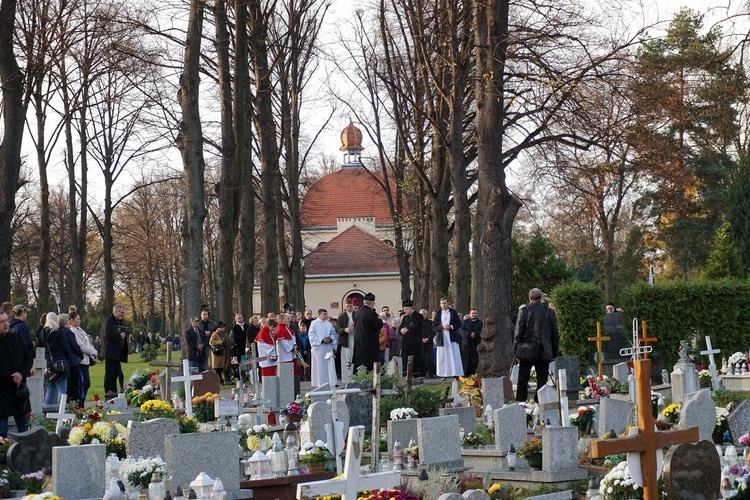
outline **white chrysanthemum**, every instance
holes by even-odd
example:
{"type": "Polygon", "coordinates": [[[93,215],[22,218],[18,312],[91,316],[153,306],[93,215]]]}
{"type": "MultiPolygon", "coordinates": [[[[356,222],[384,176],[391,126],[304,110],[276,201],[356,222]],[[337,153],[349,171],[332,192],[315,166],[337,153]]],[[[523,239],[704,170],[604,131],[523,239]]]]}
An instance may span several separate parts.
{"type": "Polygon", "coordinates": [[[101,422],[96,422],[93,426],[92,430],[94,435],[98,436],[101,440],[109,439],[111,435],[112,427],[110,423],[99,421],[101,422]]]}
{"type": "Polygon", "coordinates": [[[127,430],[125,426],[120,423],[115,423],[114,425],[119,435],[125,437],[127,434],[127,430]]]}
{"type": "Polygon", "coordinates": [[[311,442],[307,442],[303,444],[303,449],[305,450],[309,450],[313,448],[314,446],[315,445],[311,442]]]}
{"type": "Polygon", "coordinates": [[[315,443],[315,447],[319,448],[324,447],[325,447],[325,443],[321,440],[317,440],[315,443]]]}
{"type": "Polygon", "coordinates": [[[86,431],[81,427],[75,427],[70,430],[68,441],[69,445],[76,446],[81,445],[82,442],[86,435],[86,431]]]}
{"type": "Polygon", "coordinates": [[[261,425],[254,425],[252,429],[254,430],[252,431],[258,433],[262,431],[263,429],[261,425]]]}

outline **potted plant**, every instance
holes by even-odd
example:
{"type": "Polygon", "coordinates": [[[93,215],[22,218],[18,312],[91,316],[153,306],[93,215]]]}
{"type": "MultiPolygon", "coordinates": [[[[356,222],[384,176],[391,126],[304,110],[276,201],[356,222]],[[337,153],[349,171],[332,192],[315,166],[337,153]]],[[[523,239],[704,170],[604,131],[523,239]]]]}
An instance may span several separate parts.
{"type": "Polygon", "coordinates": [[[150,458],[138,461],[128,467],[127,472],[127,478],[130,485],[141,490],[148,490],[149,485],[155,472],[158,472],[162,477],[166,475],[166,464],[160,457],[155,458],[150,458]]]}
{"type": "Polygon", "coordinates": [[[300,462],[307,465],[311,473],[322,472],[324,471],[326,462],[332,459],[333,457],[329,450],[325,446],[321,439],[314,444],[309,442],[304,444],[301,451],[299,453],[300,462]]]}
{"type": "Polygon", "coordinates": [[[479,433],[473,432],[469,432],[464,435],[461,445],[466,448],[478,448],[479,446],[487,444],[483,435],[479,433]]]}
{"type": "Polygon", "coordinates": [[[587,435],[591,433],[593,425],[593,421],[596,410],[593,406],[583,406],[578,408],[577,412],[570,415],[569,420],[571,424],[577,426],[579,431],[583,435],[587,435]]]}
{"type": "Polygon", "coordinates": [[[532,470],[541,470],[542,466],[542,440],[537,438],[531,438],[533,439],[526,440],[522,446],[517,451],[518,456],[525,458],[532,470]]]}
{"type": "Polygon", "coordinates": [[[725,433],[729,430],[727,418],[729,416],[729,412],[726,408],[722,407],[716,407],[716,421],[714,430],[712,434],[712,438],[716,444],[720,444],[724,441],[725,433]]]}
{"type": "Polygon", "coordinates": [[[281,410],[282,415],[285,415],[289,422],[300,422],[302,418],[305,413],[305,409],[296,402],[292,402],[287,405],[281,410]]]}

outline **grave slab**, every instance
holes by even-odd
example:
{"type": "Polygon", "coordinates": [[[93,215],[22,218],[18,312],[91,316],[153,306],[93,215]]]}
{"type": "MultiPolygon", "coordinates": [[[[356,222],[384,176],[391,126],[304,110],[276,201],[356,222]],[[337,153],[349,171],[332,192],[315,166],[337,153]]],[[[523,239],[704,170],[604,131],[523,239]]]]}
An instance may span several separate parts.
{"type": "Polygon", "coordinates": [[[598,436],[604,436],[612,430],[619,435],[623,433],[627,427],[632,412],[635,405],[629,401],[618,400],[610,397],[600,398],[599,408],[597,413],[598,421],[598,425],[597,430],[598,436]]]}
{"type": "Polygon", "coordinates": [[[472,432],[476,432],[476,409],[472,406],[466,406],[462,407],[457,407],[439,408],[439,416],[448,415],[457,415],[460,423],[466,433],[472,432]]]}
{"type": "MultiPolygon", "coordinates": [[[[317,402],[311,404],[308,408],[308,421],[310,425],[312,433],[312,437],[314,441],[321,440],[327,443],[327,437],[324,425],[332,423],[331,405],[326,402],[317,402]]],[[[344,430],[348,429],[350,420],[348,406],[343,402],[337,402],[336,406],[338,415],[338,421],[342,422],[344,430]]]]}
{"type": "Polygon", "coordinates": [[[500,408],[505,404],[514,399],[512,391],[512,384],[508,377],[500,377],[496,378],[486,378],[482,379],[482,391],[483,405],[486,407],[488,403],[494,409],[500,408]]]}
{"type": "Polygon", "coordinates": [[[750,429],[750,400],[742,400],[731,412],[727,418],[728,425],[732,436],[733,442],[738,447],[740,444],[738,439],[750,429]]]}
{"type": "Polygon", "coordinates": [[[512,443],[516,449],[522,446],[527,437],[526,411],[518,404],[513,404],[493,411],[493,417],[496,448],[506,452],[512,443]]]}
{"type": "Polygon", "coordinates": [[[750,391],[750,373],[743,375],[722,375],[718,377],[720,381],[726,390],[731,391],[750,391]]]}
{"type": "Polygon", "coordinates": [[[238,433],[234,431],[223,431],[219,432],[169,435],[165,437],[165,461],[167,465],[167,477],[171,477],[171,481],[167,485],[168,490],[175,490],[178,485],[183,487],[193,481],[200,472],[204,472],[213,479],[221,479],[225,489],[229,493],[237,492],[240,488],[240,448],[238,444],[238,433]]]}
{"type": "MultiPolygon", "coordinates": [[[[265,406],[273,410],[280,408],[279,393],[279,378],[274,376],[268,376],[262,378],[261,397],[265,402],[265,406]]],[[[288,403],[284,403],[285,406],[288,403]]]]}
{"type": "MultiPolygon", "coordinates": [[[[371,429],[372,421],[372,397],[368,394],[363,393],[361,394],[344,394],[342,399],[346,404],[349,410],[350,417],[349,426],[357,426],[362,425],[367,430],[371,429]]],[[[346,383],[345,389],[369,389],[369,383],[362,384],[355,381],[346,383]]]]}
{"type": "Polygon", "coordinates": [[[542,469],[548,471],[559,471],[578,468],[578,429],[575,427],[553,427],[547,426],[542,428],[542,442],[544,451],[542,455],[542,469]]]}
{"type": "Polygon", "coordinates": [[[39,415],[43,413],[44,399],[44,377],[29,377],[25,380],[29,389],[30,395],[31,415],[39,415]]]}
{"type": "Polygon", "coordinates": [[[711,440],[711,436],[715,427],[716,417],[715,404],[711,396],[711,391],[707,388],[694,393],[686,395],[686,400],[680,412],[680,418],[679,427],[684,429],[692,427],[697,427],[699,431],[699,436],[701,440],[711,440]]]}
{"type": "Polygon", "coordinates": [[[664,460],[664,481],[667,494],[669,499],[703,499],[718,498],[722,471],[719,457],[713,444],[709,441],[704,440],[697,443],[684,443],[670,448],[664,460]]]}
{"type": "Polygon", "coordinates": [[[621,384],[628,384],[628,378],[630,374],[630,370],[627,365],[627,363],[618,363],[613,366],[613,377],[621,384]]]}
{"type": "Polygon", "coordinates": [[[403,420],[391,420],[387,421],[387,450],[389,454],[392,453],[393,445],[397,440],[401,443],[402,447],[406,447],[411,439],[417,439],[417,419],[405,419],[403,420]]]}
{"type": "Polygon", "coordinates": [[[59,497],[74,499],[93,499],[100,498],[104,495],[105,473],[106,445],[100,444],[89,444],[78,446],[61,446],[52,448],[52,479],[51,488],[59,497]]]}
{"type": "Polygon", "coordinates": [[[126,445],[127,455],[137,457],[141,456],[154,458],[157,456],[165,457],[165,436],[175,434],[179,434],[179,424],[176,419],[163,418],[159,418],[143,422],[130,421],[127,426],[128,434],[126,445]]]}
{"type": "Polygon", "coordinates": [[[201,396],[209,392],[213,394],[218,394],[221,389],[221,380],[219,376],[216,372],[211,370],[207,371],[201,372],[198,375],[202,375],[202,379],[192,381],[192,393],[193,397],[197,396],[201,396]]]}
{"type": "Polygon", "coordinates": [[[568,385],[567,390],[567,394],[570,401],[576,401],[578,398],[578,394],[582,389],[580,382],[580,360],[578,356],[560,356],[555,359],[555,370],[549,373],[558,373],[558,371],[562,369],[566,370],[568,385]]]}
{"type": "Polygon", "coordinates": [[[294,401],[296,397],[294,381],[294,363],[279,363],[277,366],[277,373],[279,381],[279,406],[282,407],[294,401]]]}
{"type": "Polygon", "coordinates": [[[461,457],[461,445],[458,430],[458,415],[447,415],[436,417],[417,419],[417,441],[420,452],[420,464],[425,467],[436,468],[454,468],[464,466],[461,457]]]}

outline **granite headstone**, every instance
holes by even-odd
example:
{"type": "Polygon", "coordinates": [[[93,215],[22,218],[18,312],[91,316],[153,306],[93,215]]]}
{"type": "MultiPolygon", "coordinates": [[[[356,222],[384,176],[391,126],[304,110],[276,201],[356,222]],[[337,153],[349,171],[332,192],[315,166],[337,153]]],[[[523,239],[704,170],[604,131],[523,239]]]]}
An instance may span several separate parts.
{"type": "Polygon", "coordinates": [[[694,393],[685,395],[685,401],[680,412],[680,420],[679,427],[683,429],[694,427],[699,428],[699,436],[701,440],[710,440],[716,423],[716,417],[715,404],[712,398],[710,389],[704,389],[694,393]]]}
{"type": "Polygon", "coordinates": [[[101,498],[104,494],[106,454],[106,445],[102,444],[87,444],[89,445],[53,447],[52,452],[52,479],[51,488],[60,498],[79,499],[90,499],[101,498]]]}
{"type": "Polygon", "coordinates": [[[176,419],[164,418],[159,418],[143,422],[131,421],[127,425],[128,433],[128,437],[126,443],[126,449],[127,455],[148,457],[165,456],[165,436],[173,434],[179,434],[179,424],[176,419]]]}
{"type": "Polygon", "coordinates": [[[192,381],[192,397],[201,396],[209,392],[213,394],[218,394],[221,389],[221,380],[219,375],[215,372],[211,370],[206,371],[198,373],[202,375],[202,379],[192,381]]]}
{"type": "Polygon", "coordinates": [[[7,462],[11,469],[22,474],[37,472],[43,468],[52,466],[52,453],[53,447],[67,445],[66,439],[59,436],[53,432],[48,431],[42,427],[34,427],[28,431],[20,433],[10,432],[9,437],[13,442],[9,448],[7,454],[7,462]]]}
{"type": "Polygon", "coordinates": [[[504,376],[497,378],[486,378],[482,379],[482,392],[483,404],[486,408],[487,403],[494,409],[500,408],[500,407],[514,399],[512,388],[512,383],[509,377],[504,376]]]}
{"type": "Polygon", "coordinates": [[[582,389],[580,382],[580,360],[578,356],[560,356],[555,359],[555,371],[550,373],[558,373],[558,371],[563,369],[566,370],[567,378],[567,393],[569,401],[578,401],[578,394],[582,389]]]}
{"type": "Polygon", "coordinates": [[[421,465],[433,468],[456,468],[464,466],[461,457],[461,445],[458,430],[458,415],[453,415],[417,419],[417,441],[420,452],[420,461],[421,465]]]}
{"type": "MultiPolygon", "coordinates": [[[[310,424],[313,439],[327,442],[327,436],[324,425],[332,423],[332,418],[331,405],[326,402],[314,402],[308,408],[308,421],[310,424]]],[[[350,420],[348,404],[338,400],[336,407],[339,421],[343,423],[343,429],[348,429],[350,420]]]]}
{"type": "Polygon", "coordinates": [[[448,415],[457,415],[459,420],[459,424],[461,424],[465,432],[467,433],[476,431],[476,425],[477,421],[476,416],[476,409],[472,406],[465,406],[461,407],[455,407],[439,408],[439,416],[448,415]]]}
{"type": "Polygon", "coordinates": [[[526,411],[518,404],[513,404],[493,411],[494,431],[496,448],[500,450],[507,451],[511,443],[517,449],[522,446],[527,437],[526,411]]]}
{"type": "Polygon", "coordinates": [[[606,397],[600,399],[598,413],[598,436],[604,436],[612,430],[619,435],[623,433],[628,426],[635,405],[629,401],[627,401],[606,397]]]}
{"type": "Polygon", "coordinates": [[[220,432],[181,434],[169,435],[165,437],[165,461],[167,465],[167,477],[172,479],[167,485],[168,490],[174,490],[178,486],[187,485],[196,478],[200,472],[204,472],[213,479],[221,478],[224,488],[230,495],[240,489],[240,448],[238,444],[238,433],[234,431],[222,431],[220,432]]]}
{"type": "Polygon", "coordinates": [[[545,471],[558,471],[578,468],[578,429],[575,427],[555,427],[547,426],[542,429],[542,443],[544,451],[542,455],[542,469],[545,471]]]}
{"type": "Polygon", "coordinates": [[[296,397],[295,390],[294,363],[279,363],[277,366],[277,375],[279,382],[279,394],[278,398],[280,408],[294,401],[296,397]]]}
{"type": "Polygon", "coordinates": [[[628,378],[630,374],[630,369],[624,361],[623,363],[618,363],[613,366],[613,377],[621,384],[628,384],[628,378]]]}
{"type": "Polygon", "coordinates": [[[719,457],[714,446],[710,441],[703,440],[696,443],[684,443],[670,448],[664,460],[664,483],[668,499],[718,499],[722,470],[719,457]]]}
{"type": "MultiPolygon", "coordinates": [[[[372,423],[372,396],[365,393],[359,394],[347,394],[343,395],[342,399],[346,404],[349,410],[350,420],[349,426],[356,426],[360,425],[365,426],[366,430],[370,430],[372,423]]],[[[355,381],[351,381],[346,384],[345,389],[356,389],[369,388],[369,383],[362,383],[355,381]]]]}
{"type": "Polygon", "coordinates": [[[742,400],[730,413],[727,419],[730,432],[735,445],[740,445],[739,438],[746,433],[747,433],[750,428],[750,400],[742,400]]]}
{"type": "Polygon", "coordinates": [[[262,378],[261,397],[265,402],[265,406],[274,410],[281,406],[285,406],[288,402],[281,405],[279,398],[279,378],[275,376],[268,376],[262,378]]]}
{"type": "Polygon", "coordinates": [[[387,427],[387,447],[388,453],[392,453],[394,443],[397,441],[401,443],[402,447],[406,447],[411,439],[417,439],[417,423],[418,419],[402,419],[400,420],[388,420],[386,425],[387,427]]]}

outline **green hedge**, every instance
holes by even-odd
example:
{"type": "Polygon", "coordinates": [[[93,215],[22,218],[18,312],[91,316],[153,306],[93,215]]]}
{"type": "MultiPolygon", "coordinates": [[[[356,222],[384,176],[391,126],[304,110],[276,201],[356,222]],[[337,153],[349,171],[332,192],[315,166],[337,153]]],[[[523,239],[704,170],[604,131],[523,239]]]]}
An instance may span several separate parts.
{"type": "Polygon", "coordinates": [[[555,287],[552,292],[552,302],[555,308],[560,334],[560,351],[567,356],[581,356],[581,366],[584,367],[589,364],[593,363],[593,355],[596,350],[596,343],[587,341],[589,336],[596,336],[596,323],[603,321],[605,313],[605,296],[603,290],[596,284],[574,281],[564,283],[555,287]]]}
{"type": "Polygon", "coordinates": [[[686,340],[690,346],[694,334],[698,336],[701,349],[705,348],[705,335],[710,336],[714,348],[721,349],[720,357],[729,357],[734,351],[747,351],[750,346],[750,284],[731,279],[713,281],[676,282],[652,286],[642,283],[624,288],[621,293],[621,303],[628,326],[634,317],[647,322],[649,336],[659,338],[653,345],[652,359],[655,363],[669,370],[677,360],[680,340],[686,340]]]}

